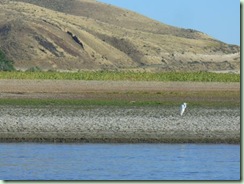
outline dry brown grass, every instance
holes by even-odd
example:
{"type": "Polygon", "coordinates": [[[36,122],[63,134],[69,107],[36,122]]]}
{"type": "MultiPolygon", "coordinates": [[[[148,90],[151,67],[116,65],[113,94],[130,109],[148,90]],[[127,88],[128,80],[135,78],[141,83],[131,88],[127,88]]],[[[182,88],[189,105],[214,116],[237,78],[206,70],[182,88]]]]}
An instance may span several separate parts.
{"type": "Polygon", "coordinates": [[[35,66],[45,69],[62,70],[91,69],[114,69],[119,70],[123,69],[156,70],[164,71],[169,70],[240,70],[240,58],[239,47],[225,44],[213,39],[205,34],[191,30],[177,28],[160,23],[135,13],[91,0],[54,0],[50,1],[44,0],[35,1],[31,0],[16,0],[14,1],[1,1],[0,6],[0,47],[11,59],[15,61],[15,66],[19,69],[26,69],[35,66]],[[77,36],[84,46],[83,50],[66,31],[68,31],[77,36]]]}

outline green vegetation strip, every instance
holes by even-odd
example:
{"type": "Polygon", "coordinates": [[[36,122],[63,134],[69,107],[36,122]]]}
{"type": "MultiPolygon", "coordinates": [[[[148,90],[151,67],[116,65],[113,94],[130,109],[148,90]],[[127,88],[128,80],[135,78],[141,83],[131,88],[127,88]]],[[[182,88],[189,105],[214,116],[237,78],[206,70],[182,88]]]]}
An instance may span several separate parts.
{"type": "Polygon", "coordinates": [[[33,72],[19,72],[21,71],[6,72],[2,71],[0,74],[0,79],[29,79],[52,80],[111,80],[116,81],[120,80],[139,81],[184,81],[207,82],[240,82],[240,74],[226,73],[222,73],[200,72],[162,72],[158,73],[142,72],[133,72],[129,71],[125,72],[105,71],[90,71],[74,72],[76,73],[70,72],[39,72],[41,71],[33,72]]]}
{"type": "MultiPolygon", "coordinates": [[[[0,105],[3,106],[7,106],[11,105],[16,106],[32,106],[36,107],[45,106],[71,106],[76,107],[83,106],[81,107],[88,106],[118,106],[122,107],[133,106],[170,106],[168,107],[176,106],[180,106],[179,102],[175,101],[166,101],[162,102],[154,101],[136,101],[134,102],[122,100],[95,100],[91,99],[87,100],[81,99],[80,100],[74,99],[0,99],[0,105]]],[[[195,101],[188,101],[188,105],[192,107],[199,107],[220,108],[239,108],[241,103],[237,103],[233,101],[214,102],[210,101],[199,102],[195,101]]]]}

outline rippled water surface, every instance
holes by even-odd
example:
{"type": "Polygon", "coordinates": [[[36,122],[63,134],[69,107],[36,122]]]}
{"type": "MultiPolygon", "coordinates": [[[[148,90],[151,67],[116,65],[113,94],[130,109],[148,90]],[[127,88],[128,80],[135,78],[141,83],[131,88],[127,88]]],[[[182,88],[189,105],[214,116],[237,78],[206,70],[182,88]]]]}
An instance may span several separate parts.
{"type": "Polygon", "coordinates": [[[0,179],[5,180],[240,180],[240,145],[212,144],[48,144],[26,143],[0,143],[0,179]]]}

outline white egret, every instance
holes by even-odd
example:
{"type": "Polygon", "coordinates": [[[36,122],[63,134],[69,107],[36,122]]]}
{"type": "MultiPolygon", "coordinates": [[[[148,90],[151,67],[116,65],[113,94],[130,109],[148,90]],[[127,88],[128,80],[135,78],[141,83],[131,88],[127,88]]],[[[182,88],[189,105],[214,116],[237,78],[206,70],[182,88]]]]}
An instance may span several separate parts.
{"type": "Polygon", "coordinates": [[[183,103],[180,108],[180,115],[182,116],[187,106],[187,103],[183,103]]]}

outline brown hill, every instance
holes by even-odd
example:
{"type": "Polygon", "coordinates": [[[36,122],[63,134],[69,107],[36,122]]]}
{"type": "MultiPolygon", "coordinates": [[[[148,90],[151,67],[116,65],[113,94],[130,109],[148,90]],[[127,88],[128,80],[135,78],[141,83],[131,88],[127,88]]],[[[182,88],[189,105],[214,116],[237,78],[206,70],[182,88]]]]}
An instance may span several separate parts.
{"type": "Polygon", "coordinates": [[[0,48],[8,57],[14,61],[16,68],[25,70],[33,66],[37,66],[44,70],[52,69],[57,70],[111,69],[120,70],[128,69],[158,71],[175,70],[190,70],[194,71],[205,70],[214,70],[218,71],[223,70],[240,70],[240,46],[229,45],[214,39],[205,34],[195,30],[177,28],[172,26],[166,25],[130,11],[95,1],[96,0],[51,0],[0,0],[0,48]]]}

